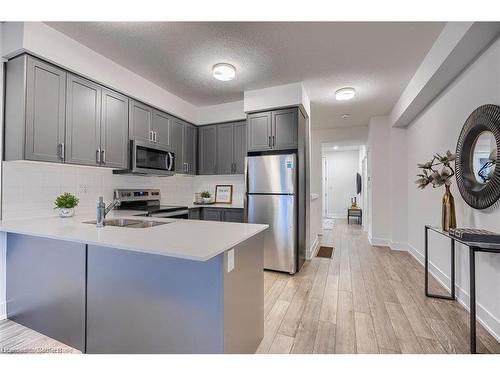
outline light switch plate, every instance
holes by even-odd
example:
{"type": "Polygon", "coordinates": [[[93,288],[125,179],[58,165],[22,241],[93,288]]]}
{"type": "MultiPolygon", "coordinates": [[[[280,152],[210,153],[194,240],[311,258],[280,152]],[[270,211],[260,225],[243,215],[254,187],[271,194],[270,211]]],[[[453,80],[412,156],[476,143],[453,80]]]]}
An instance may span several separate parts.
{"type": "Polygon", "coordinates": [[[233,270],[235,265],[234,264],[234,248],[227,252],[227,271],[228,273],[232,271],[233,270]]]}

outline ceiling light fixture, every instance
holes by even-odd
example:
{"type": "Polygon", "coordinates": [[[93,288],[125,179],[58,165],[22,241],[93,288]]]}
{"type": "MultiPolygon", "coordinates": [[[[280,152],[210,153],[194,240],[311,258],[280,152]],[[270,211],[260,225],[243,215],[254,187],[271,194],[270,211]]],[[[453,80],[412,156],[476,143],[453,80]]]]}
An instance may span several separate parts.
{"type": "Polygon", "coordinates": [[[334,150],[338,150],[339,148],[339,146],[334,146],[334,150]]]}
{"type": "Polygon", "coordinates": [[[336,100],[341,101],[345,101],[354,98],[356,92],[354,88],[350,87],[344,87],[335,91],[335,96],[336,100]]]}
{"type": "Polygon", "coordinates": [[[350,117],[350,115],[348,114],[344,114],[340,117],[342,117],[342,119],[346,119],[350,117]]]}
{"type": "Polygon", "coordinates": [[[226,63],[219,63],[213,66],[213,75],[215,79],[222,81],[229,81],[234,79],[236,74],[236,69],[233,65],[226,63]]]}

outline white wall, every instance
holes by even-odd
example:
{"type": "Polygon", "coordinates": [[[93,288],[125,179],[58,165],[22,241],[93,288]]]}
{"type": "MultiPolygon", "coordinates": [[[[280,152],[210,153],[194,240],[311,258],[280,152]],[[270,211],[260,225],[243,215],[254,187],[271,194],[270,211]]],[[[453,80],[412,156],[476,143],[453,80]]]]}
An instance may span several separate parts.
{"type": "Polygon", "coordinates": [[[291,106],[299,106],[305,110],[306,117],[310,115],[310,101],[308,95],[303,86],[302,82],[298,82],[289,84],[253,90],[248,90],[244,92],[244,112],[253,112],[270,109],[291,106]]]}
{"type": "Polygon", "coordinates": [[[346,219],[346,209],[349,207],[351,198],[357,196],[356,191],[356,175],[359,171],[359,150],[338,150],[340,151],[325,152],[324,155],[327,160],[328,196],[327,209],[329,217],[340,218],[346,219]]]}
{"type": "Polygon", "coordinates": [[[223,103],[223,104],[200,107],[197,108],[197,124],[207,124],[225,122],[246,119],[246,114],[243,109],[243,101],[235,101],[237,102],[223,103]]]}
{"type": "MultiPolygon", "coordinates": [[[[428,160],[434,153],[455,149],[457,140],[463,124],[471,112],[480,105],[490,103],[500,105],[500,39],[486,51],[439,96],[433,102],[409,127],[407,136],[408,146],[407,154],[408,226],[408,242],[412,253],[422,260],[424,247],[423,224],[439,225],[441,216],[441,200],[444,190],[427,188],[423,191],[417,190],[413,182],[417,172],[416,163],[428,160]]],[[[500,256],[493,254],[480,254],[476,260],[478,315],[495,333],[500,339],[500,256]]],[[[462,199],[454,183],[451,190],[455,198],[458,227],[477,227],[500,233],[500,209],[481,211],[470,208],[462,199]]],[[[431,237],[430,242],[432,269],[441,280],[448,282],[450,271],[449,263],[448,242],[439,238],[431,237]]],[[[457,271],[458,297],[468,305],[468,252],[460,245],[457,249],[457,271]]]]}

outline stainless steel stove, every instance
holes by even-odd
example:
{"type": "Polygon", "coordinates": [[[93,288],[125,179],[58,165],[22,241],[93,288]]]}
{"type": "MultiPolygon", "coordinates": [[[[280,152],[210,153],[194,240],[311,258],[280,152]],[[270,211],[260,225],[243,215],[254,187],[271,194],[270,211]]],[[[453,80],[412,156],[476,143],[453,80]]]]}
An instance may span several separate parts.
{"type": "Polygon", "coordinates": [[[125,210],[131,210],[146,211],[147,213],[138,216],[143,216],[167,218],[177,218],[188,219],[188,206],[180,206],[160,205],[161,194],[159,189],[116,189],[114,192],[115,199],[119,199],[121,201],[121,205],[116,209],[125,210]]]}

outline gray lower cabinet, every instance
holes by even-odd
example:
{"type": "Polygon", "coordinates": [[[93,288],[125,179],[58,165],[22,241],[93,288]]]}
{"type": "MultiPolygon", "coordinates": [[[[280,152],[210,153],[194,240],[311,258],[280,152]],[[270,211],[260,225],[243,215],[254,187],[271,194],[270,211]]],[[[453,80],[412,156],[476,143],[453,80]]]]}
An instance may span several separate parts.
{"type": "Polygon", "coordinates": [[[23,55],[9,61],[6,65],[6,74],[5,85],[6,89],[5,102],[5,160],[18,160],[22,159],[38,161],[57,162],[63,162],[65,130],[66,73],[65,71],[28,55],[23,55]]]}
{"type": "Polygon", "coordinates": [[[111,90],[102,88],[102,95],[101,120],[101,162],[103,166],[117,168],[126,168],[128,165],[128,143],[129,139],[128,118],[128,98],[111,90]]]}
{"type": "Polygon", "coordinates": [[[102,92],[100,86],[90,81],[70,74],[69,73],[67,78],[66,121],[66,143],[65,160],[67,163],[87,165],[98,165],[101,163],[100,136],[101,108],[101,96],[102,92]]]}
{"type": "Polygon", "coordinates": [[[197,135],[197,130],[195,126],[189,124],[185,124],[184,129],[184,134],[183,157],[183,173],[194,175],[197,171],[196,167],[197,157],[196,159],[197,151],[197,140],[196,133],[197,135]]]}
{"type": "Polygon", "coordinates": [[[244,208],[232,208],[210,207],[196,207],[189,209],[189,219],[196,220],[222,221],[229,222],[235,222],[244,223],[244,208]]]}
{"type": "Polygon", "coordinates": [[[157,143],[164,147],[168,147],[171,145],[170,134],[171,130],[172,116],[171,116],[164,112],[156,110],[153,110],[152,117],[152,134],[153,142],[157,143]]]}
{"type": "Polygon", "coordinates": [[[296,149],[298,146],[298,108],[294,107],[279,110],[248,114],[247,123],[248,151],[260,151],[277,150],[296,149]]]}
{"type": "Polygon", "coordinates": [[[6,268],[6,286],[7,318],[77,349],[81,351],[85,351],[86,285],[86,244],[8,233],[7,237],[6,268]]]}
{"type": "Polygon", "coordinates": [[[211,125],[209,126],[204,126],[199,128],[198,136],[199,140],[199,152],[198,156],[199,164],[199,175],[212,175],[217,174],[217,125],[211,125]]]}
{"type": "Polygon", "coordinates": [[[203,208],[203,220],[216,221],[224,221],[223,218],[223,209],[219,208],[203,208]]]}

